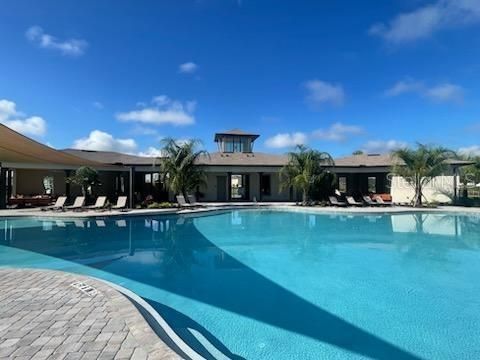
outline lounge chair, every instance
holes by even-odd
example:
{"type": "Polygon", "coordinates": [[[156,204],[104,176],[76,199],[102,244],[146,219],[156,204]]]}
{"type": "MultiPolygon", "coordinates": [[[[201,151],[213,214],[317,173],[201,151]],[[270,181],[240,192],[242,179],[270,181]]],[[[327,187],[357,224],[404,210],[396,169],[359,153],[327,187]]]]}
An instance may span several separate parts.
{"type": "Polygon", "coordinates": [[[371,199],[370,196],[363,196],[363,199],[366,204],[370,206],[378,206],[379,204],[371,199]]]}
{"type": "Polygon", "coordinates": [[[112,206],[111,209],[118,210],[122,210],[126,209],[127,205],[127,196],[119,196],[117,200],[117,201],[116,205],[112,206]]]}
{"type": "Polygon", "coordinates": [[[63,210],[67,197],[65,196],[62,196],[58,197],[54,205],[48,206],[41,209],[42,211],[53,210],[63,210]]]}
{"type": "Polygon", "coordinates": [[[179,207],[184,208],[191,208],[195,206],[195,205],[187,203],[184,196],[182,195],[177,195],[176,198],[177,202],[179,206],[179,207]]]}
{"type": "Polygon", "coordinates": [[[340,201],[335,197],[333,196],[329,196],[329,201],[332,206],[342,207],[346,207],[348,205],[344,202],[340,201]]]}
{"type": "Polygon", "coordinates": [[[383,206],[391,206],[394,204],[391,202],[386,202],[379,196],[378,195],[375,199],[375,201],[379,204],[383,206]]]}
{"type": "Polygon", "coordinates": [[[191,205],[199,207],[200,207],[204,206],[202,205],[199,203],[198,203],[196,198],[195,195],[187,195],[188,201],[190,204],[191,205]]]}
{"type": "Polygon", "coordinates": [[[352,206],[356,206],[360,207],[364,205],[363,204],[362,202],[358,202],[351,196],[347,196],[346,199],[348,204],[352,206]]]}
{"type": "Polygon", "coordinates": [[[105,206],[107,198],[106,196],[98,196],[96,201],[94,205],[89,206],[85,207],[88,209],[97,210],[103,209],[105,206]]]}
{"type": "Polygon", "coordinates": [[[72,210],[80,210],[83,208],[85,201],[85,197],[83,196],[77,196],[73,204],[74,205],[66,206],[65,209],[72,210]]]}

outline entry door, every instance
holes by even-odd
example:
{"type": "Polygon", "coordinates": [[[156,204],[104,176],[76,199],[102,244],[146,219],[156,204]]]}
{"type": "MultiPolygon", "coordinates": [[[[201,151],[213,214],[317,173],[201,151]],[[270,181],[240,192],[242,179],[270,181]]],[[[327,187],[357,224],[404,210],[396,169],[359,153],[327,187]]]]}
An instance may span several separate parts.
{"type": "Polygon", "coordinates": [[[227,201],[227,192],[226,194],[227,186],[227,176],[217,176],[217,201],[227,201]]]}

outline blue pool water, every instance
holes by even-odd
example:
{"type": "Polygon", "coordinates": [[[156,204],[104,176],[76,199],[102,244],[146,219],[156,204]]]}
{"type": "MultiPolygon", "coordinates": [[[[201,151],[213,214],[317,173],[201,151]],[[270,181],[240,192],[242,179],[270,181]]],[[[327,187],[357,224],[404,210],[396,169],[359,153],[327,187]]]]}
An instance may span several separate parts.
{"type": "Polygon", "coordinates": [[[202,346],[207,339],[231,358],[288,360],[303,359],[480,359],[480,217],[434,213],[390,215],[326,215],[268,210],[239,210],[200,216],[140,217],[106,220],[98,219],[80,220],[0,219],[0,266],[36,267],[58,269],[91,275],[117,283],[134,291],[152,304],[184,339],[200,352],[206,354],[202,346]]]}

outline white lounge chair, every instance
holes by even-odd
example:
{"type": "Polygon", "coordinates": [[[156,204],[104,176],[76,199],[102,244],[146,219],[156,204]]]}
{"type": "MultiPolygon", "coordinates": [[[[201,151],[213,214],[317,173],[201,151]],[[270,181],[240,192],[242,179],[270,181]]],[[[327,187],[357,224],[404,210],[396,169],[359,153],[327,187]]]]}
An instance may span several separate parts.
{"type": "Polygon", "coordinates": [[[360,207],[364,205],[363,204],[362,202],[358,202],[351,196],[347,196],[346,199],[348,204],[352,206],[356,206],[360,207]]]}
{"type": "Polygon", "coordinates": [[[332,206],[343,207],[347,206],[348,205],[344,202],[340,201],[334,196],[329,196],[329,201],[332,206]]]}
{"type": "Polygon", "coordinates": [[[117,200],[117,201],[116,205],[112,206],[111,209],[118,210],[122,210],[126,209],[127,205],[127,196],[119,196],[117,200]]]}
{"type": "Polygon", "coordinates": [[[370,196],[363,196],[363,200],[367,205],[372,206],[378,206],[379,204],[371,199],[370,196]]]}
{"type": "Polygon", "coordinates": [[[85,197],[83,196],[77,196],[72,206],[66,206],[65,209],[72,210],[81,210],[83,207],[85,203],[85,197]]]}
{"type": "Polygon", "coordinates": [[[375,201],[379,204],[383,206],[391,206],[394,204],[391,202],[386,202],[379,196],[378,195],[375,199],[375,201]]]}
{"type": "Polygon", "coordinates": [[[42,211],[53,210],[61,210],[64,208],[67,197],[65,196],[59,196],[56,201],[54,205],[49,206],[42,208],[42,211]]]}
{"type": "Polygon", "coordinates": [[[104,208],[106,203],[107,197],[105,196],[98,196],[96,201],[94,205],[88,206],[87,209],[99,210],[104,208]]]}
{"type": "Polygon", "coordinates": [[[176,198],[177,202],[179,206],[179,207],[186,208],[191,208],[195,206],[195,205],[190,204],[186,202],[184,195],[177,195],[176,198]]]}
{"type": "Polygon", "coordinates": [[[187,195],[188,201],[190,204],[191,205],[199,207],[202,207],[203,205],[199,203],[198,202],[195,195],[187,195]]]}

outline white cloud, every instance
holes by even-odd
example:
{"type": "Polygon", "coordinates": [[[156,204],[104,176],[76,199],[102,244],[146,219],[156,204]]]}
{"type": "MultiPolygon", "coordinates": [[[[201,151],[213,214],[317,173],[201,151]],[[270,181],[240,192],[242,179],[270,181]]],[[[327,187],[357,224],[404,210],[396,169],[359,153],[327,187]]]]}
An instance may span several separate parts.
{"type": "Polygon", "coordinates": [[[158,131],[155,129],[150,127],[140,126],[142,125],[137,125],[132,129],[132,133],[138,135],[146,135],[144,136],[153,135],[158,135],[158,131]]]}
{"type": "Polygon", "coordinates": [[[480,156],[480,145],[472,145],[474,146],[467,147],[463,147],[458,150],[458,153],[462,155],[473,156],[480,156]]]}
{"type": "Polygon", "coordinates": [[[4,99],[0,99],[0,123],[1,123],[14,130],[25,135],[36,136],[41,136],[45,135],[47,128],[46,121],[42,117],[36,116],[27,117],[16,109],[16,104],[12,101],[4,99]]]}
{"type": "Polygon", "coordinates": [[[425,96],[436,102],[453,102],[458,103],[463,101],[464,92],[462,87],[454,84],[448,83],[444,83],[430,88],[426,90],[425,96]]]}
{"type": "Polygon", "coordinates": [[[138,122],[147,124],[158,125],[168,124],[177,125],[190,125],[196,122],[195,121],[194,112],[196,108],[196,101],[189,101],[183,102],[176,100],[174,100],[165,95],[161,95],[153,98],[152,101],[152,106],[143,108],[139,110],[133,110],[129,112],[119,113],[116,116],[118,120],[126,122],[138,122]]]}
{"type": "Polygon", "coordinates": [[[458,85],[450,83],[443,83],[432,86],[427,86],[425,83],[411,79],[407,79],[398,82],[384,92],[384,95],[388,97],[393,97],[409,93],[413,93],[436,102],[443,103],[447,102],[458,103],[463,102],[464,92],[462,87],[458,85]]]}
{"type": "Polygon", "coordinates": [[[392,97],[400,95],[407,93],[420,93],[422,92],[424,88],[424,84],[421,82],[410,79],[406,79],[406,80],[399,81],[395,84],[389,89],[385,91],[385,96],[392,97]]]}
{"type": "Polygon", "coordinates": [[[198,65],[193,62],[187,62],[180,65],[179,66],[179,72],[182,73],[191,74],[197,71],[198,67],[198,65]]]}
{"type": "Polygon", "coordinates": [[[310,133],[301,132],[287,133],[281,133],[269,138],[265,142],[265,146],[272,148],[283,148],[306,144],[311,140],[317,140],[341,142],[346,140],[351,136],[356,135],[360,135],[364,133],[364,129],[358,126],[352,125],[348,125],[337,122],[333,124],[327,129],[318,129],[310,133]]]}
{"type": "Polygon", "coordinates": [[[151,146],[144,151],[137,154],[138,156],[149,157],[162,157],[163,152],[162,151],[160,148],[156,148],[151,146]]]}
{"type": "Polygon", "coordinates": [[[378,153],[382,154],[384,153],[388,153],[395,150],[407,147],[409,145],[405,142],[396,140],[381,141],[383,140],[375,140],[373,141],[368,141],[363,147],[362,151],[370,154],[374,153],[378,153]]]}
{"type": "Polygon", "coordinates": [[[307,143],[308,137],[305,133],[299,132],[293,133],[281,133],[269,138],[265,141],[265,145],[270,148],[280,148],[293,147],[297,145],[302,145],[307,143]]]}
{"type": "Polygon", "coordinates": [[[388,23],[377,23],[370,28],[369,33],[382,38],[388,43],[397,44],[405,43],[429,37],[434,33],[441,30],[453,27],[474,23],[480,21],[480,0],[438,0],[435,3],[420,7],[410,12],[400,14],[394,18],[388,23]]]}
{"type": "Polygon", "coordinates": [[[74,56],[78,56],[83,55],[88,45],[88,44],[85,40],[77,39],[69,39],[64,41],[60,41],[52,35],[46,34],[42,28],[38,26],[32,26],[27,30],[25,34],[28,40],[42,48],[55,50],[59,51],[64,55],[74,56]]]}
{"type": "Polygon", "coordinates": [[[337,106],[343,104],[345,98],[345,94],[343,88],[340,84],[333,84],[319,80],[309,80],[304,85],[307,90],[308,90],[307,101],[312,104],[315,105],[329,104],[337,106]]]}
{"type": "Polygon", "coordinates": [[[72,148],[77,149],[91,150],[104,151],[113,151],[125,153],[134,153],[138,147],[134,139],[120,139],[114,138],[111,134],[98,130],[93,130],[87,137],[78,139],[73,142],[72,148]]]}
{"type": "Polygon", "coordinates": [[[361,127],[353,125],[347,125],[340,123],[335,123],[327,129],[320,129],[316,130],[312,133],[312,137],[316,139],[322,140],[333,141],[337,141],[339,142],[347,140],[348,137],[354,135],[360,135],[365,131],[361,127]]]}

